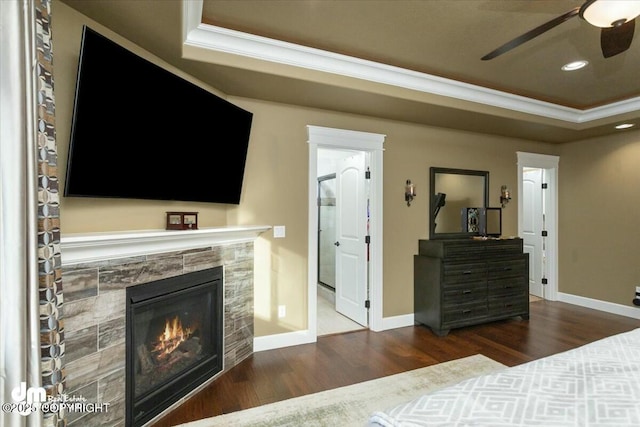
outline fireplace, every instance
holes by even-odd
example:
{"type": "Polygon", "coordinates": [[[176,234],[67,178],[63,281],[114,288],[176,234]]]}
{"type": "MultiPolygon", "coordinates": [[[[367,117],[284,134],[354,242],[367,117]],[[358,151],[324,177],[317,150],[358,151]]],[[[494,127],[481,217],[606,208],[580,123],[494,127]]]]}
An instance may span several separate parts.
{"type": "Polygon", "coordinates": [[[139,426],[146,423],[223,369],[223,290],[222,267],[209,268],[126,288],[126,426],[139,426]]]}

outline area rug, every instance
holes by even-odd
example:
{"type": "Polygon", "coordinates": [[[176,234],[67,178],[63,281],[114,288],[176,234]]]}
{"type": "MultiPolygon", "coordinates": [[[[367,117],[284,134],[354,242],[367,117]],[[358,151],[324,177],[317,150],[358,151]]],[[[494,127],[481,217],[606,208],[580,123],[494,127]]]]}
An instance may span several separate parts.
{"type": "Polygon", "coordinates": [[[373,412],[390,408],[413,399],[427,392],[460,382],[465,379],[481,375],[507,367],[483,355],[474,355],[459,359],[334,389],[298,397],[241,411],[226,414],[180,425],[184,427],[295,427],[364,427],[373,412]]]}

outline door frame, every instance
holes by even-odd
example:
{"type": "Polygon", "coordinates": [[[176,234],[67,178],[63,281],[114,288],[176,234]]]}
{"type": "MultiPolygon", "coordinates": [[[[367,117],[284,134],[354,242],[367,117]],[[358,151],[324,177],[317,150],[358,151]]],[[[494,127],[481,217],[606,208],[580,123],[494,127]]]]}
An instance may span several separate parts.
{"type": "Polygon", "coordinates": [[[518,182],[518,234],[522,235],[523,226],[522,222],[523,214],[523,179],[524,169],[528,167],[543,169],[543,181],[547,183],[547,188],[543,193],[545,212],[545,229],[548,233],[545,244],[545,250],[547,270],[546,274],[547,282],[543,294],[547,300],[556,301],[558,293],[558,182],[558,166],[559,156],[521,152],[517,152],[518,182]]]}
{"type": "Polygon", "coordinates": [[[383,228],[383,171],[382,164],[383,145],[386,135],[373,133],[308,125],[309,164],[308,193],[308,277],[308,332],[313,341],[317,341],[317,310],[318,244],[317,227],[318,221],[317,198],[317,165],[319,148],[361,151],[369,154],[371,176],[369,184],[370,217],[369,234],[371,243],[370,247],[368,268],[370,305],[369,312],[369,329],[375,331],[382,331],[383,261],[382,234],[383,228]]]}

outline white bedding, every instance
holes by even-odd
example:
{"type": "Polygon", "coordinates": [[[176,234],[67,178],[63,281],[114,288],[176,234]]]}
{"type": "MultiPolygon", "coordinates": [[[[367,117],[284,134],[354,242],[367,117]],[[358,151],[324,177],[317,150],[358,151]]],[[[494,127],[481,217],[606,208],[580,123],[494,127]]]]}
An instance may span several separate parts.
{"type": "Polygon", "coordinates": [[[578,348],[461,382],[453,386],[429,393],[403,405],[373,414],[369,421],[369,426],[399,427],[420,426],[485,426],[490,427],[507,426],[582,427],[587,426],[640,427],[640,328],[632,331],[605,338],[578,348]]]}

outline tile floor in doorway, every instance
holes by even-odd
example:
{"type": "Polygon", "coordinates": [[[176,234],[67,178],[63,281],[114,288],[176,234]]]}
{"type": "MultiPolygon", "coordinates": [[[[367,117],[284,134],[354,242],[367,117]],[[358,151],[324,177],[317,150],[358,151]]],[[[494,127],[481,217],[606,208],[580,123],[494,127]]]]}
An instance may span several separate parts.
{"type": "Polygon", "coordinates": [[[355,322],[341,314],[335,311],[335,298],[334,293],[320,285],[318,286],[317,309],[317,336],[346,332],[356,330],[365,329],[365,327],[355,322]]]}
{"type": "Polygon", "coordinates": [[[544,299],[537,296],[530,294],[529,297],[529,302],[534,302],[543,300],[544,299]]]}

